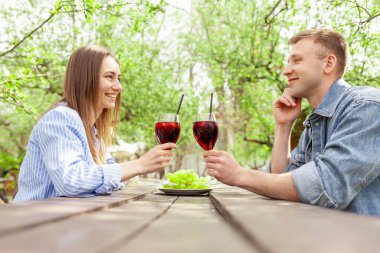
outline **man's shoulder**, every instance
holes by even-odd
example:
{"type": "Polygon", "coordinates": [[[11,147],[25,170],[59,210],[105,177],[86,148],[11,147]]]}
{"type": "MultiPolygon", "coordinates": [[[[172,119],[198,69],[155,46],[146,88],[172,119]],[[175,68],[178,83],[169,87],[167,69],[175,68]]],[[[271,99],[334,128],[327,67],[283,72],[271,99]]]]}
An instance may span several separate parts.
{"type": "Polygon", "coordinates": [[[358,103],[366,101],[370,101],[378,103],[380,103],[380,89],[374,87],[366,86],[353,86],[348,89],[347,94],[350,97],[354,100],[354,102],[358,103]]]}

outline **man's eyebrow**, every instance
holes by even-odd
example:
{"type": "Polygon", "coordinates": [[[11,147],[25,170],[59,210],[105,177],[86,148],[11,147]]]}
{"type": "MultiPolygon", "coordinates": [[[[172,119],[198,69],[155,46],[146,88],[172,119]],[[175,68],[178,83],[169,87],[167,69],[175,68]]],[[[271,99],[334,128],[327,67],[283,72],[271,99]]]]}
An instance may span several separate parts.
{"type": "Polygon", "coordinates": [[[301,55],[297,54],[292,54],[292,56],[291,54],[289,58],[294,58],[301,57],[301,55]]]}

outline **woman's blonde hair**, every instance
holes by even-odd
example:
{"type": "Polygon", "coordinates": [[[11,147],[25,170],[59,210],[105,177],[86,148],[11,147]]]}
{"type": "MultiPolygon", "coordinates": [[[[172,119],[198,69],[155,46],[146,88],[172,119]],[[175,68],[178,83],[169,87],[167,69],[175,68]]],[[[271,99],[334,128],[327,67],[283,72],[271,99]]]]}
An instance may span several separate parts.
{"type": "Polygon", "coordinates": [[[84,46],[76,50],[71,56],[68,63],[65,76],[64,83],[63,101],[67,102],[69,107],[77,111],[82,119],[87,137],[88,142],[91,153],[94,160],[97,164],[102,164],[106,163],[106,153],[105,146],[109,145],[115,134],[115,127],[119,120],[120,100],[120,93],[117,97],[114,109],[104,109],[96,120],[95,125],[97,131],[97,135],[95,135],[91,119],[96,115],[96,111],[100,104],[99,83],[101,66],[103,61],[107,56],[111,56],[118,62],[115,56],[106,48],[98,46],[84,46]],[[99,146],[96,145],[96,136],[99,141],[99,146]]]}

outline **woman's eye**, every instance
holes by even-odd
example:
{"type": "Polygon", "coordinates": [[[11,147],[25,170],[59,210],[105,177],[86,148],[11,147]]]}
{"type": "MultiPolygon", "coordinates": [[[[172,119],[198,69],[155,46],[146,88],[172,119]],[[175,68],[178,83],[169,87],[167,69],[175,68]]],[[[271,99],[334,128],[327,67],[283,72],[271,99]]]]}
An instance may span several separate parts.
{"type": "Polygon", "coordinates": [[[108,78],[106,79],[111,79],[112,81],[113,77],[109,75],[108,75],[104,77],[108,78]]]}

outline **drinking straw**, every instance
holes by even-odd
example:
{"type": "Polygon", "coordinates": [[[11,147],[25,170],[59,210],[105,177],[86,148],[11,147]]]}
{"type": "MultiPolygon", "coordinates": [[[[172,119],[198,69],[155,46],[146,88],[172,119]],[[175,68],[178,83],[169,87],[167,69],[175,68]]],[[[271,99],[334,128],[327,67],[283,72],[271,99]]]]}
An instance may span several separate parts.
{"type": "Polygon", "coordinates": [[[176,115],[178,115],[180,110],[181,106],[184,96],[184,94],[182,94],[179,105],[177,110],[176,115]]]}
{"type": "Polygon", "coordinates": [[[212,112],[212,105],[213,97],[213,93],[211,93],[210,106],[210,116],[212,112]]]}

